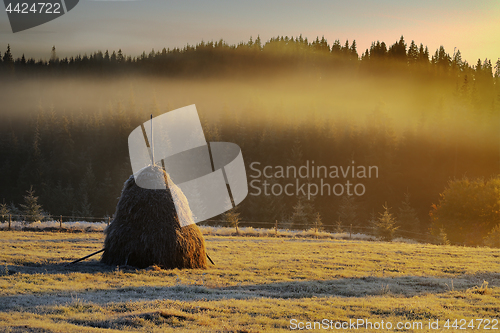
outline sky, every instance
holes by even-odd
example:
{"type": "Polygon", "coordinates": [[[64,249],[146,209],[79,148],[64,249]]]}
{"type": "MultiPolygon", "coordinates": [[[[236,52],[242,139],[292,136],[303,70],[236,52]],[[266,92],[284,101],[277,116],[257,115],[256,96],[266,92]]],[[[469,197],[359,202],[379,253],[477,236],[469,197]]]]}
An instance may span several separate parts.
{"type": "Polygon", "coordinates": [[[136,56],[150,51],[196,44],[202,40],[207,41],[223,39],[232,45],[259,35],[263,41],[275,36],[297,36],[301,34],[309,39],[324,36],[330,44],[337,38],[342,42],[356,40],[360,55],[374,41],[381,40],[391,45],[403,35],[408,44],[413,40],[428,46],[431,54],[442,44],[451,55],[456,48],[460,50],[463,58],[473,65],[479,59],[489,58],[494,64],[500,56],[500,0],[421,0],[417,1],[393,0],[362,1],[312,0],[302,1],[290,0],[183,0],[103,1],[81,0],[75,8],[61,17],[40,26],[13,34],[5,11],[0,11],[0,52],[4,52],[9,43],[16,58],[24,54],[28,57],[49,59],[51,47],[55,45],[59,57],[109,50],[121,49],[126,55],[136,56]]]}

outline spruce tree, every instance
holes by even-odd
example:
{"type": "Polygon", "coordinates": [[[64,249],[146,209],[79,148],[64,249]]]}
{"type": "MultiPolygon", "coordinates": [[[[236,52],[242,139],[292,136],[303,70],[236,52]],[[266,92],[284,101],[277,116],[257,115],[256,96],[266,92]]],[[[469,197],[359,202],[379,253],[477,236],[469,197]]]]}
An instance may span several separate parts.
{"type": "Polygon", "coordinates": [[[315,218],[313,224],[314,228],[316,232],[318,231],[322,231],[323,229],[323,225],[321,216],[319,212],[317,212],[315,216],[315,218]]]}
{"type": "Polygon", "coordinates": [[[305,229],[308,225],[308,223],[304,205],[303,200],[301,197],[299,197],[296,204],[293,207],[293,212],[291,217],[292,227],[294,229],[305,229]]]}
{"type": "Polygon", "coordinates": [[[481,73],[482,69],[482,64],[481,59],[478,59],[477,64],[476,62],[476,66],[475,68],[477,73],[481,73]]]}
{"type": "Polygon", "coordinates": [[[412,40],[410,45],[408,49],[408,55],[407,53],[408,63],[410,64],[414,64],[418,61],[419,57],[419,52],[418,48],[413,40],[412,40]]]}
{"type": "Polygon", "coordinates": [[[88,197],[87,193],[83,193],[85,194],[81,196],[79,205],[79,209],[75,212],[73,213],[78,217],[85,218],[92,217],[93,213],[93,210],[88,197]]]}
{"type": "Polygon", "coordinates": [[[339,217],[334,223],[334,232],[337,233],[341,233],[343,232],[342,221],[339,215],[339,217]]]}
{"type": "Polygon", "coordinates": [[[5,202],[5,201],[1,204],[0,205],[0,214],[1,220],[0,222],[5,222],[10,213],[10,210],[8,206],[5,202]]]}
{"type": "Polygon", "coordinates": [[[13,57],[11,51],[10,44],[8,44],[7,49],[3,56],[3,63],[5,64],[9,64],[13,63],[13,57]]]}
{"type": "Polygon", "coordinates": [[[420,222],[418,218],[415,210],[411,207],[410,200],[410,196],[409,192],[404,194],[404,199],[397,215],[400,226],[402,230],[412,232],[416,232],[419,228],[420,222]]]}
{"type": "MultiPolygon", "coordinates": [[[[117,56],[117,62],[119,63],[123,63],[124,61],[124,57],[121,49],[119,49],[117,56]]],[[[164,49],[162,50],[165,50],[165,54],[166,52],[166,50],[164,49]]],[[[162,54],[163,56],[163,51],[162,54]]]]}
{"type": "Polygon", "coordinates": [[[346,196],[348,195],[342,197],[337,214],[340,222],[338,225],[343,224],[344,227],[348,228],[352,225],[357,225],[359,221],[358,218],[358,208],[355,202],[354,196],[346,196]]]}
{"type": "Polygon", "coordinates": [[[24,204],[21,204],[22,212],[24,216],[27,223],[31,223],[36,221],[40,221],[43,217],[42,206],[38,202],[38,197],[36,196],[32,186],[27,191],[27,195],[24,196],[24,204]]]}
{"type": "Polygon", "coordinates": [[[357,47],[356,42],[354,39],[353,41],[350,48],[351,54],[352,59],[353,59],[357,60],[359,57],[357,50],[357,47]]]}
{"type": "Polygon", "coordinates": [[[383,206],[384,212],[379,214],[380,216],[376,222],[374,226],[379,238],[385,241],[392,241],[393,238],[396,231],[399,227],[396,224],[395,218],[394,218],[392,213],[389,212],[390,208],[388,208],[387,203],[383,206]]]}
{"type": "Polygon", "coordinates": [[[441,227],[437,236],[436,235],[436,240],[437,244],[442,245],[449,245],[450,243],[448,239],[446,231],[444,227],[441,227]]]}

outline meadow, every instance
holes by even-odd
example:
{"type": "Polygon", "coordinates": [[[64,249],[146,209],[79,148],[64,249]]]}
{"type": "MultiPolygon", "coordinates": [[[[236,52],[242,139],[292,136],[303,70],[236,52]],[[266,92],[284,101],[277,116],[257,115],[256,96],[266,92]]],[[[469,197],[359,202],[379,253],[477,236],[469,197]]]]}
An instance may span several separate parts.
{"type": "MultiPolygon", "coordinates": [[[[456,331],[451,325],[455,319],[465,319],[468,326],[473,319],[500,320],[500,249],[465,247],[396,242],[391,243],[354,239],[320,239],[296,237],[240,237],[229,233],[225,236],[205,234],[207,249],[215,264],[204,270],[163,270],[155,266],[140,270],[130,267],[111,267],[99,263],[99,255],[70,267],[64,264],[102,248],[104,236],[101,232],[35,232],[0,231],[0,332],[56,332],[137,331],[160,332],[175,330],[191,332],[239,332],[290,331],[291,320],[306,323],[326,319],[340,323],[360,319],[388,323],[422,323],[422,330],[414,327],[403,331],[456,331]],[[439,322],[439,329],[428,329],[428,322],[439,322]],[[450,329],[443,327],[449,318],[450,329]]],[[[486,327],[478,327],[476,321],[474,331],[483,331],[486,327]]],[[[360,331],[352,328],[338,331],[360,331]]]]}

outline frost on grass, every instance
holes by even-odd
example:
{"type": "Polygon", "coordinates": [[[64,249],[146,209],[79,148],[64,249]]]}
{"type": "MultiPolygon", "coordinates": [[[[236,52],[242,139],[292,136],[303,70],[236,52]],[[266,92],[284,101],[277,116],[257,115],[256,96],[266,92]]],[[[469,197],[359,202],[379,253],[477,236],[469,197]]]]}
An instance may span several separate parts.
{"type": "MultiPolygon", "coordinates": [[[[345,232],[331,233],[323,231],[307,230],[270,229],[266,228],[238,227],[238,233],[235,228],[225,227],[204,226],[200,225],[199,227],[204,236],[229,236],[252,237],[299,238],[326,239],[374,241],[378,240],[375,236],[359,233],[354,233],[350,234],[345,232]]],[[[75,221],[73,222],[63,222],[62,226],[65,231],[86,232],[104,232],[107,226],[107,222],[97,222],[75,221]]],[[[28,225],[23,222],[14,221],[10,224],[12,230],[34,230],[47,231],[60,229],[60,225],[59,221],[34,222],[28,225]]],[[[410,239],[399,237],[392,241],[413,244],[417,244],[417,241],[410,239]]],[[[7,230],[9,223],[0,223],[0,230],[7,230]]]]}
{"type": "MultiPolygon", "coordinates": [[[[0,331],[16,331],[21,322],[24,331],[75,332],[108,329],[128,331],[208,331],[288,331],[290,317],[305,321],[321,317],[347,321],[350,317],[387,321],[441,319],[454,318],[459,315],[465,318],[497,318],[500,295],[500,249],[379,242],[374,241],[288,237],[254,237],[206,236],[208,252],[217,264],[205,270],[164,270],[154,266],[143,270],[120,267],[116,269],[98,263],[98,257],[67,268],[63,264],[101,248],[105,236],[101,233],[12,232],[0,232],[0,267],[7,268],[0,276],[0,331]]],[[[227,232],[228,228],[211,228],[211,232],[227,232]]],[[[244,228],[250,233],[262,231],[244,228]]]]}

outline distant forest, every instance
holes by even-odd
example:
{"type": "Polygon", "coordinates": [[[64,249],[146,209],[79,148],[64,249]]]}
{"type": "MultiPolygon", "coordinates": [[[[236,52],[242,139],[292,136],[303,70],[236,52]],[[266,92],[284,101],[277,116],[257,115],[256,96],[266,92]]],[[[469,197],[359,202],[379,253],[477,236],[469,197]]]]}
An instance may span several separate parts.
{"type": "MultiPolygon", "coordinates": [[[[308,160],[320,165],[349,165],[354,158],[357,165],[377,165],[380,171],[379,179],[366,180],[367,193],[361,197],[343,198],[331,196],[317,197],[310,201],[300,197],[248,196],[239,208],[242,220],[266,222],[271,228],[276,220],[289,227],[311,228],[320,215],[323,228],[329,230],[348,229],[352,224],[355,232],[367,232],[374,215],[378,215],[386,201],[396,216],[410,216],[408,224],[399,219],[401,235],[422,239],[431,226],[429,212],[450,179],[463,176],[488,178],[498,175],[500,170],[500,142],[496,125],[500,118],[500,59],[493,64],[489,59],[479,60],[474,66],[463,60],[459,50],[450,55],[442,46],[431,55],[427,47],[412,41],[409,45],[403,38],[391,45],[378,41],[360,55],[355,41],[341,44],[338,39],[330,46],[323,37],[311,42],[301,37],[275,37],[264,43],[259,38],[235,45],[229,45],[222,40],[146,53],[134,58],[119,51],[97,51],[92,54],[60,59],[54,46],[49,61],[20,57],[14,60],[10,46],[0,57],[0,83],[33,78],[133,76],[139,75],[175,78],[265,76],[296,73],[317,79],[343,73],[353,77],[362,76],[376,79],[389,76],[410,78],[422,85],[438,82],[449,88],[458,107],[456,116],[471,126],[448,128],[447,121],[435,116],[435,122],[399,133],[381,108],[375,108],[363,124],[349,119],[332,120],[314,112],[304,115],[304,121],[288,122],[285,110],[271,114],[261,114],[251,108],[243,113],[225,109],[218,121],[208,122],[203,118],[202,123],[208,141],[224,141],[237,143],[242,149],[248,173],[250,162],[259,161],[268,165],[302,165],[308,160]]],[[[106,112],[91,110],[84,112],[56,112],[48,106],[43,106],[22,120],[2,107],[0,115],[0,199],[9,204],[13,212],[18,209],[23,197],[32,185],[44,210],[52,215],[101,216],[113,214],[123,183],[131,174],[127,143],[129,133],[146,120],[145,113],[158,115],[168,110],[139,110],[131,101],[109,107],[106,112]]]]}
{"type": "Polygon", "coordinates": [[[274,37],[263,44],[259,36],[254,41],[251,37],[247,43],[242,42],[236,45],[230,45],[222,40],[215,42],[202,42],[194,46],[187,45],[183,48],[163,49],[159,51],[152,50],[148,53],[144,52],[135,58],[120,51],[97,51],[89,55],[85,54],[68,58],[58,59],[55,45],[51,51],[50,60],[27,58],[23,55],[15,59],[9,45],[3,55],[0,52],[0,67],[3,73],[33,74],[67,74],[72,75],[78,73],[106,74],[115,73],[136,73],[178,76],[193,75],[197,76],[210,75],[229,75],[253,73],[256,69],[264,71],[301,70],[355,69],[380,74],[399,70],[414,71],[426,68],[432,73],[440,75],[462,76],[466,75],[494,77],[500,77],[500,58],[493,65],[490,59],[478,60],[475,66],[464,61],[459,50],[450,55],[442,46],[431,55],[427,47],[422,44],[418,45],[413,41],[408,46],[402,35],[400,40],[389,46],[384,42],[373,42],[370,48],[359,54],[355,39],[350,44],[347,39],[343,45],[338,39],[330,46],[323,36],[311,42],[301,36],[295,37],[274,37]]]}

